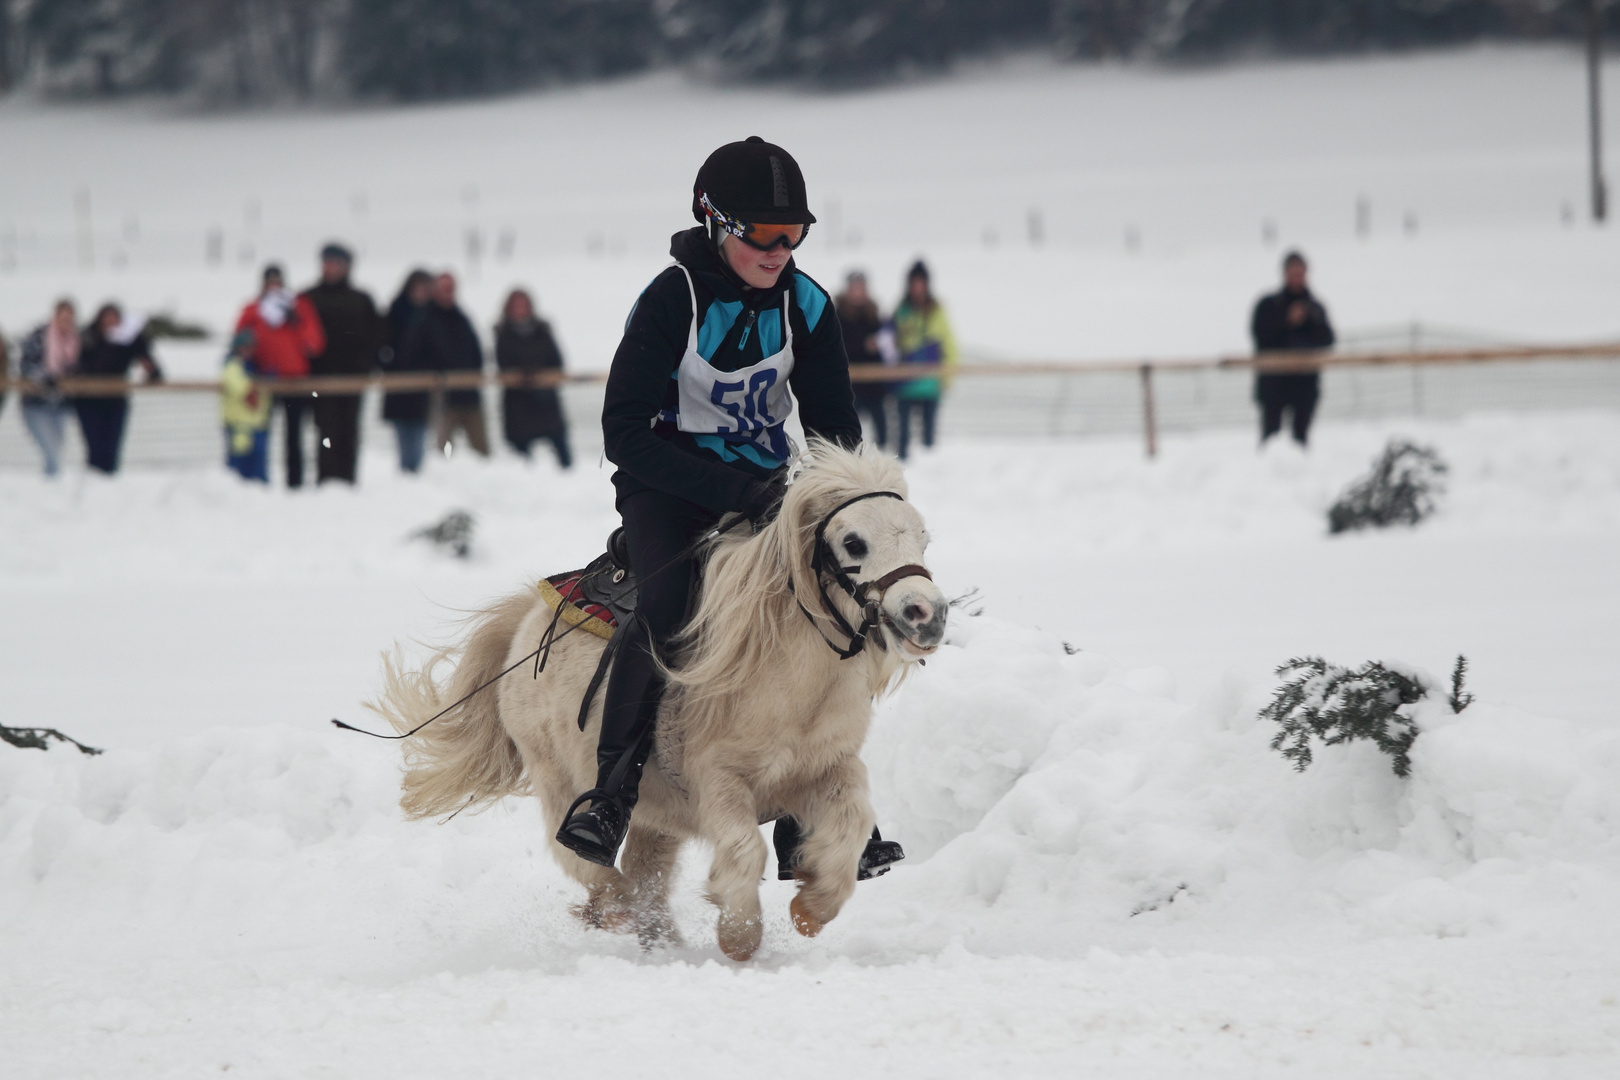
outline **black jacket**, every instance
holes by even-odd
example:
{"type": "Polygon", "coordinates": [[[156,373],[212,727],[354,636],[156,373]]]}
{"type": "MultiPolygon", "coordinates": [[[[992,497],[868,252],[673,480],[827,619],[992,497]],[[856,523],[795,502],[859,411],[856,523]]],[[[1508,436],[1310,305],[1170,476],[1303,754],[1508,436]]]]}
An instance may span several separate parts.
{"type": "MultiPolygon", "coordinates": [[[[502,397],[503,428],[507,441],[515,446],[525,447],[536,438],[550,438],[564,433],[565,428],[559,395],[556,389],[515,387],[504,390],[502,397]]],[[[495,350],[499,370],[533,372],[562,369],[563,361],[548,324],[542,320],[534,320],[526,324],[501,323],[496,329],[495,350]]]]}
{"type": "MultiPolygon", "coordinates": [[[[851,365],[882,365],[882,357],[872,340],[883,328],[876,304],[870,301],[860,305],[841,301],[836,306],[847,356],[851,365]]],[[[862,401],[880,399],[893,388],[890,383],[863,381],[854,383],[855,399],[862,401]]]]}
{"type": "Polygon", "coordinates": [[[1326,310],[1306,288],[1295,294],[1284,289],[1261,298],[1256,304],[1251,321],[1251,332],[1256,352],[1321,349],[1333,346],[1335,339],[1326,310]],[[1287,316],[1289,308],[1296,302],[1305,303],[1308,317],[1300,326],[1290,326],[1287,316]]]}
{"type": "Polygon", "coordinates": [[[326,347],[323,353],[310,359],[311,375],[367,374],[377,367],[379,349],[383,342],[383,326],[371,296],[345,282],[338,284],[318,284],[303,294],[316,309],[325,333],[326,347]]]}
{"type": "MultiPolygon", "coordinates": [[[[405,370],[418,371],[481,371],[483,366],[482,348],[469,320],[459,307],[446,308],[431,302],[423,308],[414,321],[407,335],[404,352],[405,370]]],[[[477,406],[482,402],[480,391],[476,389],[457,389],[446,392],[446,401],[449,406],[477,406]]]]}
{"type": "Polygon", "coordinates": [[[76,374],[127,378],[130,366],[138,362],[146,368],[150,378],[161,379],[161,371],[152,355],[148,336],[143,331],[127,343],[118,343],[104,337],[99,328],[91,326],[81,334],[81,350],[76,374]]]}
{"type": "MultiPolygon", "coordinates": [[[[644,290],[631,313],[610,370],[603,411],[604,453],[619,468],[613,478],[620,500],[639,490],[656,489],[719,513],[741,509],[749,483],[768,474],[764,468],[744,459],[725,461],[670,424],[654,421],[677,400],[675,373],[686,350],[693,314],[686,278],[678,267],[669,267],[644,290]]],[[[748,334],[760,312],[782,302],[783,293],[792,287],[795,301],[788,306],[795,362],[789,381],[805,432],[854,447],[861,437],[838,318],[828,295],[789,261],[772,290],[745,289],[710,246],[700,226],[674,235],[670,254],[691,272],[697,299],[697,317],[701,322],[713,302],[742,303],[742,310],[714,352],[724,370],[740,369],[762,361],[761,334],[748,334]]]]}
{"type": "MultiPolygon", "coordinates": [[[[380,355],[382,370],[391,373],[408,371],[409,358],[406,354],[406,345],[415,322],[424,309],[412,304],[407,293],[402,290],[390,306],[385,322],[387,342],[380,355]]],[[[427,392],[395,391],[385,395],[381,414],[385,420],[394,421],[427,422],[429,413],[430,398],[427,392]]]]}

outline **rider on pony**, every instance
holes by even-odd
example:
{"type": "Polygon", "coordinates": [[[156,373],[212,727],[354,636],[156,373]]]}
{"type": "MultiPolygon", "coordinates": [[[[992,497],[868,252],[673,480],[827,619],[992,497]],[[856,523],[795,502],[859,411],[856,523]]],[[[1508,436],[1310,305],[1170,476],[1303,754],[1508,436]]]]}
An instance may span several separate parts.
{"type": "MultiPolygon", "coordinates": [[[[703,163],[693,188],[692,213],[700,225],[673,235],[670,252],[676,262],[653,280],[635,303],[610,369],[603,412],[605,455],[618,467],[613,477],[630,568],[640,581],[636,615],[624,625],[607,685],[599,740],[597,785],[580,797],[556,836],[559,843],[588,861],[611,867],[628,828],[665,684],[656,661],[687,619],[695,575],[697,542],[730,512],[761,522],[774,514],[784,494],[784,475],[793,450],[783,425],[797,403],[804,432],[853,448],[862,440],[840,328],[829,294],[796,267],[792,255],[814,223],[801,170],[788,152],[755,136],[720,147],[703,163]]],[[[778,823],[777,845],[785,876],[791,871],[797,824],[785,818],[778,823]]],[[[870,871],[904,856],[875,834],[862,867],[870,871]]]]}

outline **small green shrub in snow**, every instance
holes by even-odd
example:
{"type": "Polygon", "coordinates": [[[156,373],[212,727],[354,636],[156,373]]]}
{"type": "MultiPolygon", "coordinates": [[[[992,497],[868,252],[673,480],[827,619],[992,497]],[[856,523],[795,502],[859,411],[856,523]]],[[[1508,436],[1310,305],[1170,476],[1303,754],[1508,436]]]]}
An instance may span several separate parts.
{"type": "Polygon", "coordinates": [[[453,510],[436,523],[413,532],[408,539],[425,540],[442,552],[465,560],[470,556],[476,521],[473,515],[463,510],[453,510]]]}
{"type": "MultiPolygon", "coordinates": [[[[1319,657],[1293,658],[1276,670],[1276,675],[1288,677],[1258,718],[1276,722],[1280,727],[1270,744],[1302,772],[1313,762],[1312,740],[1331,746],[1359,739],[1370,740],[1392,758],[1395,775],[1406,778],[1410,771],[1410,750],[1419,732],[1410,707],[1429,696],[1432,689],[1418,673],[1373,660],[1356,670],[1331,664],[1319,657]]],[[[1451,693],[1447,699],[1454,712],[1461,712],[1473,699],[1463,688],[1467,660],[1460,654],[1453,672],[1451,693]]]]}
{"type": "Polygon", "coordinates": [[[1438,495],[1443,494],[1447,467],[1434,449],[1399,438],[1390,440],[1368,474],[1345,491],[1329,510],[1329,529],[1332,534],[1370,527],[1381,528],[1396,524],[1415,525],[1436,511],[1438,495]]]}

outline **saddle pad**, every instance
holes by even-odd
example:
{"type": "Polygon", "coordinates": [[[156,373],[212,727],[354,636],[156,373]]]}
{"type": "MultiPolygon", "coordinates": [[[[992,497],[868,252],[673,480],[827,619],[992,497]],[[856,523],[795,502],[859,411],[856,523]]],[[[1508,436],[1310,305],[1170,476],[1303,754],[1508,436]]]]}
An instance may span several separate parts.
{"type": "Polygon", "coordinates": [[[537,587],[543,600],[551,611],[557,611],[561,607],[560,619],[571,626],[577,626],[603,639],[610,639],[618,623],[611,609],[603,604],[595,603],[587,599],[581,586],[581,581],[592,568],[555,575],[541,580],[537,587]]]}

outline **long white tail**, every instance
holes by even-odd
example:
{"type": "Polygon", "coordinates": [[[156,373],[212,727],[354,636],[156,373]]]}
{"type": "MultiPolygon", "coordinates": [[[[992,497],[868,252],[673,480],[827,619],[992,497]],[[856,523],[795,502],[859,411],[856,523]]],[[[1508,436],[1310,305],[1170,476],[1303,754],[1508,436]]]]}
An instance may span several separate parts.
{"type": "MultiPolygon", "coordinates": [[[[497,687],[491,685],[405,741],[405,771],[401,806],[412,819],[477,807],[510,795],[525,795],[530,790],[519,751],[500,720],[497,687]]],[[[399,653],[384,654],[385,680],[380,700],[367,706],[384,716],[400,732],[410,730],[497,675],[507,664],[506,656],[519,624],[537,602],[533,592],[510,597],[475,617],[464,644],[437,652],[419,671],[404,670],[399,653]],[[455,668],[442,687],[434,674],[446,662],[455,668]]]]}

